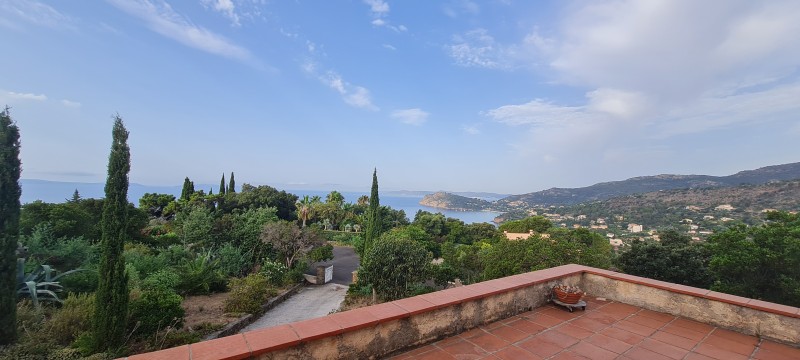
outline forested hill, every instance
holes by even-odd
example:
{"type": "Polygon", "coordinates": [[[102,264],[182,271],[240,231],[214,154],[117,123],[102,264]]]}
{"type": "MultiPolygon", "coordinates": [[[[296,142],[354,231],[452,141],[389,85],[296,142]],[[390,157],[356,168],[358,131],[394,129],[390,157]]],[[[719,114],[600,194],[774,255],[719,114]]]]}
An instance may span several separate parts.
{"type": "Polygon", "coordinates": [[[663,175],[636,177],[621,181],[599,183],[591,186],[580,188],[554,188],[542,191],[506,197],[494,203],[493,208],[502,210],[567,205],[573,205],[586,202],[599,201],[622,196],[666,190],[681,189],[715,188],[751,184],[756,185],[776,181],[800,179],[800,162],[765,167],[754,170],[742,171],[733,175],[725,176],[693,175],[663,175]]]}
{"type": "Polygon", "coordinates": [[[436,192],[436,193],[425,195],[419,203],[421,205],[439,208],[443,208],[460,211],[479,211],[491,208],[492,203],[488,201],[445,192],[436,192]]]}
{"type": "Polygon", "coordinates": [[[589,219],[623,217],[625,223],[639,223],[651,228],[675,226],[683,219],[694,219],[696,223],[700,221],[713,222],[725,221],[720,219],[726,218],[752,224],[761,223],[765,211],[770,209],[789,211],[800,211],[800,180],[792,180],[756,185],[745,185],[716,188],[704,188],[660,191],[617,197],[606,200],[580,204],[556,209],[555,212],[564,215],[586,215],[589,219]]]}

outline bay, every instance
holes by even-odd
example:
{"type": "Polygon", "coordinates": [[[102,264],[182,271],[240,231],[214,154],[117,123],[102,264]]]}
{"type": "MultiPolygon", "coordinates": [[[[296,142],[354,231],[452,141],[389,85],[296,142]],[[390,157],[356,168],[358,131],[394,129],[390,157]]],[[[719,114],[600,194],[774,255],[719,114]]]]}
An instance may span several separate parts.
{"type": "MultiPolygon", "coordinates": [[[[403,210],[411,222],[418,210],[427,211],[433,213],[441,213],[447,217],[455,218],[463,221],[466,223],[480,223],[484,222],[493,224],[493,219],[501,214],[497,212],[483,211],[459,211],[442,209],[420,205],[419,203],[423,196],[413,195],[400,195],[389,193],[387,194],[379,193],[380,204],[384,206],[388,206],[396,210],[403,210]]],[[[330,191],[314,190],[286,190],[287,192],[295,194],[302,198],[303,196],[308,195],[309,197],[318,196],[324,201],[330,191]]],[[[345,201],[351,203],[355,203],[360,196],[364,195],[369,196],[368,192],[339,192],[345,197],[345,201]]]]}

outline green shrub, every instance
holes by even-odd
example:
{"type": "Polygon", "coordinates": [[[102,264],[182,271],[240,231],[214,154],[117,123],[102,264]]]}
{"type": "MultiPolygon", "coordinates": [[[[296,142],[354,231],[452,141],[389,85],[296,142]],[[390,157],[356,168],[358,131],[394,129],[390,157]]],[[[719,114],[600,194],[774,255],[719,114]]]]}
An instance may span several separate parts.
{"type": "Polygon", "coordinates": [[[269,260],[265,260],[261,268],[261,272],[265,277],[270,284],[275,286],[279,286],[283,284],[285,274],[290,270],[281,262],[269,260]]]}
{"type": "Polygon", "coordinates": [[[158,256],[161,260],[165,262],[168,266],[177,266],[181,264],[185,261],[193,258],[192,254],[187,248],[182,245],[174,245],[161,250],[158,256]]]}
{"type": "Polygon", "coordinates": [[[181,280],[178,274],[174,270],[167,268],[158,271],[150,275],[142,281],[141,286],[142,290],[148,291],[149,290],[168,290],[175,291],[181,280]]]}
{"type": "Polygon", "coordinates": [[[260,273],[255,273],[243,278],[233,279],[230,285],[231,290],[229,295],[224,304],[226,312],[237,313],[248,313],[252,314],[261,312],[261,306],[272,296],[276,294],[275,289],[270,286],[267,277],[260,273]]]}
{"type": "Polygon", "coordinates": [[[142,244],[129,245],[124,252],[125,262],[136,269],[141,278],[144,278],[153,273],[167,266],[167,263],[164,258],[156,255],[146,246],[142,244]]]}
{"type": "Polygon", "coordinates": [[[180,280],[177,288],[181,294],[208,294],[212,292],[219,292],[225,290],[225,278],[222,274],[219,268],[219,260],[213,258],[211,252],[198,253],[195,258],[185,261],[178,269],[180,280]]]}
{"type": "Polygon", "coordinates": [[[173,232],[168,232],[168,233],[156,235],[152,236],[152,242],[155,246],[160,247],[166,247],[180,244],[181,242],[179,235],[173,232]]]}
{"type": "Polygon", "coordinates": [[[60,282],[63,288],[66,293],[92,293],[97,289],[98,283],[98,273],[96,269],[85,269],[87,270],[74,273],[69,276],[60,279],[60,282]]]}
{"type": "Polygon", "coordinates": [[[47,324],[48,331],[53,340],[59,344],[65,346],[70,344],[82,333],[91,330],[91,325],[94,308],[95,298],[94,294],[76,294],[68,297],[61,308],[55,312],[47,324]]]}
{"type": "Polygon", "coordinates": [[[410,296],[412,287],[426,279],[426,269],[431,260],[431,254],[418,242],[405,238],[381,237],[367,252],[358,274],[359,280],[372,285],[378,294],[388,301],[410,296]]]}
{"type": "Polygon", "coordinates": [[[182,326],[185,313],[183,308],[181,307],[182,297],[173,291],[165,289],[153,289],[143,291],[140,297],[130,302],[130,329],[140,336],[148,336],[168,327],[178,328],[182,326]]]}
{"type": "Polygon", "coordinates": [[[219,268],[222,273],[227,276],[239,276],[245,273],[249,269],[250,265],[249,259],[240,248],[230,243],[227,243],[217,250],[217,256],[219,260],[219,268]]]}

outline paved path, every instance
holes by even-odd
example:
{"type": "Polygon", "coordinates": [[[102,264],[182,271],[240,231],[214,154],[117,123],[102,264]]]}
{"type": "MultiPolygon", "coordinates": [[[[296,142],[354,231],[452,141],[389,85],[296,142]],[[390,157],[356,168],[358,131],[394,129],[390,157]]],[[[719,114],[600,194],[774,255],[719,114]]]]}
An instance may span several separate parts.
{"type": "Polygon", "coordinates": [[[323,316],[328,315],[330,312],[338,309],[345,297],[348,287],[340,284],[328,283],[328,284],[317,286],[307,286],[301,289],[294,295],[268,312],[259,319],[242,330],[244,332],[323,316]]]}
{"type": "Polygon", "coordinates": [[[337,284],[348,285],[352,283],[352,272],[358,268],[359,264],[359,259],[353,247],[343,247],[335,246],[333,250],[334,257],[332,261],[334,266],[334,270],[332,282],[337,284]]]}
{"type": "Polygon", "coordinates": [[[328,315],[339,308],[345,297],[349,285],[352,281],[352,272],[359,267],[359,259],[352,247],[334,247],[333,251],[334,255],[332,262],[334,266],[333,280],[329,283],[324,285],[308,285],[299,290],[296,294],[266,313],[260,318],[245,328],[241,332],[249,331],[328,315]]]}

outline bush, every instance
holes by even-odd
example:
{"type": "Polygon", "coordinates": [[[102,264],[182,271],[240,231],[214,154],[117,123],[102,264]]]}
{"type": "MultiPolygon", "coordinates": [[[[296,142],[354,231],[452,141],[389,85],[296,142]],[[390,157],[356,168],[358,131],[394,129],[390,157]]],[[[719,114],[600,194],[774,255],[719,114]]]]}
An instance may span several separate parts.
{"type": "Polygon", "coordinates": [[[74,294],[85,293],[92,293],[97,289],[98,283],[98,273],[96,269],[88,269],[84,271],[77,272],[65,277],[61,278],[60,282],[65,292],[74,294]]]}
{"type": "Polygon", "coordinates": [[[247,313],[254,314],[260,312],[264,303],[272,296],[276,294],[275,289],[270,286],[268,280],[265,275],[258,273],[254,273],[242,278],[232,280],[230,286],[231,290],[229,295],[225,302],[225,311],[233,313],[247,313]]]}
{"type": "Polygon", "coordinates": [[[152,238],[152,242],[155,246],[162,247],[166,247],[176,245],[181,243],[181,239],[175,232],[169,232],[164,234],[154,235],[152,238]]]}
{"type": "Polygon", "coordinates": [[[239,276],[245,273],[249,269],[250,265],[249,258],[245,256],[241,249],[233,244],[228,243],[218,249],[217,254],[219,261],[219,268],[222,273],[227,276],[239,276]]]}
{"type": "Polygon", "coordinates": [[[431,260],[431,254],[418,242],[404,238],[382,237],[369,249],[358,273],[359,281],[372,284],[377,293],[387,300],[393,300],[409,296],[413,286],[425,280],[426,269],[431,260]]]}
{"type": "Polygon", "coordinates": [[[152,274],[143,280],[141,284],[141,288],[146,291],[151,290],[168,290],[175,291],[175,290],[180,282],[180,276],[173,270],[168,268],[160,270],[152,274]]]}
{"type": "Polygon", "coordinates": [[[208,294],[212,292],[225,291],[225,279],[219,268],[219,261],[213,258],[210,252],[197,254],[195,258],[184,262],[178,269],[180,280],[177,288],[181,294],[208,294]]]}
{"type": "Polygon", "coordinates": [[[135,333],[140,336],[148,336],[168,327],[178,328],[182,326],[185,313],[183,308],[181,307],[182,297],[173,291],[165,289],[144,290],[138,299],[133,299],[130,303],[130,320],[131,330],[135,329],[135,333]]]}
{"type": "Polygon", "coordinates": [[[261,275],[262,273],[270,284],[275,286],[279,286],[283,284],[284,276],[289,270],[283,263],[276,261],[269,260],[265,260],[261,268],[261,275]]]}
{"type": "Polygon", "coordinates": [[[71,344],[80,334],[91,330],[92,326],[92,319],[94,311],[95,298],[94,294],[76,294],[68,297],[61,308],[53,314],[48,323],[48,332],[55,342],[64,346],[71,344]]]}
{"type": "Polygon", "coordinates": [[[136,244],[132,245],[128,245],[126,250],[124,252],[125,261],[136,269],[141,278],[145,278],[152,273],[162,269],[167,266],[165,259],[152,253],[152,251],[146,246],[142,244],[136,244]]]}

